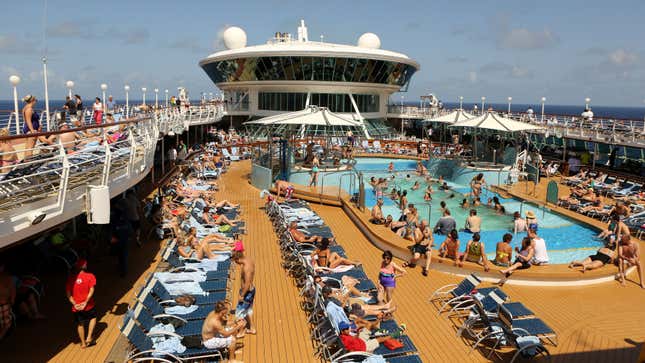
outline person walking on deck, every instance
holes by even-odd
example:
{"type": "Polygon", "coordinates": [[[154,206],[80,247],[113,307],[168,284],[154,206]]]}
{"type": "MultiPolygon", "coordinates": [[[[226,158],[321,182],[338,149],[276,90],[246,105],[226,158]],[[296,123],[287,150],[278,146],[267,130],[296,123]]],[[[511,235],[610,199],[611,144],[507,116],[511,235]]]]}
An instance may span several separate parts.
{"type": "Polygon", "coordinates": [[[242,319],[246,320],[246,326],[245,333],[250,334],[256,334],[257,332],[253,327],[251,318],[253,311],[253,307],[256,291],[253,282],[255,271],[255,262],[249,257],[244,254],[244,247],[241,241],[236,241],[231,258],[236,264],[240,265],[241,269],[241,285],[238,302],[235,311],[236,319],[242,319]]]}
{"type": "Polygon", "coordinates": [[[94,330],[96,323],[96,314],[94,298],[96,279],[93,274],[87,272],[87,260],[80,259],[76,262],[73,273],[69,277],[66,284],[66,292],[67,298],[72,306],[72,310],[77,327],[77,331],[81,342],[81,348],[85,348],[95,344],[93,336],[94,330]],[[85,334],[85,324],[88,323],[87,337],[85,334]]]}

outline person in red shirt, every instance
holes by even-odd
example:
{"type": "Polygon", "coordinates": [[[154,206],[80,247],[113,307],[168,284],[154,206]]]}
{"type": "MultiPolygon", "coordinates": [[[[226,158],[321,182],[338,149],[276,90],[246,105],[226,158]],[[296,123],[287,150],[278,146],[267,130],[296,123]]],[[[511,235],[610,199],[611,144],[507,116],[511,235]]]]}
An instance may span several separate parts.
{"type": "Polygon", "coordinates": [[[83,259],[79,259],[75,265],[74,272],[67,280],[66,289],[66,293],[68,300],[72,305],[72,310],[77,327],[77,329],[81,343],[81,348],[89,347],[95,344],[93,337],[93,333],[96,323],[96,316],[95,303],[93,297],[95,291],[96,279],[93,274],[86,272],[87,266],[87,261],[83,259]],[[85,336],[85,323],[89,322],[87,338],[85,336]]]}
{"type": "Polygon", "coordinates": [[[389,335],[377,337],[378,338],[370,338],[370,330],[363,327],[357,337],[350,334],[350,324],[346,322],[340,322],[338,326],[340,333],[340,338],[346,350],[350,352],[358,351],[363,352],[369,352],[371,353],[379,347],[380,343],[391,337],[389,335]]]}

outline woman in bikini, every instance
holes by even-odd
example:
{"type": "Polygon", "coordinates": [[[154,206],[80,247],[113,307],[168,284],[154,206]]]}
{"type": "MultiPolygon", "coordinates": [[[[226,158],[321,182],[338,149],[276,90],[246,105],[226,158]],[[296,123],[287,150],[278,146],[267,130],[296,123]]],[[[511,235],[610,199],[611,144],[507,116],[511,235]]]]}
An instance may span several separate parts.
{"type": "Polygon", "coordinates": [[[342,257],[335,252],[332,252],[329,248],[330,239],[324,238],[320,241],[319,248],[317,248],[312,255],[315,266],[319,268],[333,269],[341,265],[352,265],[357,266],[361,264],[359,261],[353,261],[342,257]]]}
{"type": "Polygon", "coordinates": [[[396,278],[404,275],[406,271],[394,262],[392,253],[388,250],[382,254],[382,261],[379,272],[379,285],[383,288],[384,292],[384,302],[389,303],[392,299],[393,293],[396,286],[396,278]]]}
{"type": "Polygon", "coordinates": [[[218,225],[227,224],[233,227],[237,225],[235,224],[241,220],[237,220],[239,219],[231,220],[229,219],[223,214],[210,213],[211,207],[205,207],[202,216],[203,221],[204,220],[205,224],[218,225]]]}
{"type": "Polygon", "coordinates": [[[460,242],[458,238],[458,234],[457,230],[453,229],[448,235],[444,241],[441,245],[439,249],[439,255],[443,258],[449,258],[455,260],[454,264],[456,267],[459,256],[459,246],[460,242]]]}
{"type": "Polygon", "coordinates": [[[516,258],[512,265],[505,269],[498,271],[504,276],[498,283],[500,286],[504,284],[514,271],[518,269],[527,269],[531,267],[530,262],[534,255],[534,250],[531,246],[531,238],[525,237],[522,241],[522,248],[521,250],[516,247],[515,250],[517,253],[516,258]]]}
{"type": "Polygon", "coordinates": [[[178,247],[178,252],[182,257],[186,258],[190,258],[194,259],[201,260],[205,258],[211,259],[215,257],[210,248],[209,244],[199,241],[196,235],[196,229],[193,227],[191,227],[186,238],[184,240],[182,245],[178,247]]]}
{"type": "Polygon", "coordinates": [[[480,240],[480,235],[478,232],[474,232],[471,240],[467,243],[464,254],[459,262],[459,266],[462,267],[463,265],[463,261],[467,261],[477,263],[483,265],[485,271],[488,272],[490,268],[489,269],[488,262],[486,256],[484,252],[485,248],[483,243],[480,240]]]}
{"type": "Polygon", "coordinates": [[[472,179],[470,184],[471,186],[471,192],[474,197],[478,197],[480,196],[482,187],[485,182],[483,173],[479,173],[472,179]]]}
{"type": "Polygon", "coordinates": [[[509,267],[512,256],[512,249],[510,243],[512,240],[512,235],[509,233],[505,233],[502,241],[497,243],[496,248],[496,256],[492,263],[498,266],[503,267],[509,267]]]}

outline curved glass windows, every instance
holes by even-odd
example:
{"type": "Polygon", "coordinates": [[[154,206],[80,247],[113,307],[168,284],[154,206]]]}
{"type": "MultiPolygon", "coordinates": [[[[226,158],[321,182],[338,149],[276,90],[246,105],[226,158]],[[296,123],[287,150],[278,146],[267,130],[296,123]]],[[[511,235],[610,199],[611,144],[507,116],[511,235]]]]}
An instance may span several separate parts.
{"type": "MultiPolygon", "coordinates": [[[[305,108],[307,95],[306,93],[288,93],[266,92],[260,92],[258,95],[258,107],[260,110],[283,111],[297,111],[305,108]]],[[[328,108],[333,112],[346,113],[350,113],[354,112],[351,101],[347,94],[312,93],[310,96],[310,105],[315,105],[328,108]]],[[[371,112],[378,112],[379,108],[379,95],[359,94],[352,94],[354,99],[360,112],[364,113],[371,112]]]]}
{"type": "Polygon", "coordinates": [[[407,84],[417,69],[408,64],[388,61],[356,58],[329,57],[281,56],[274,57],[239,58],[239,59],[216,61],[202,65],[202,67],[214,83],[246,81],[298,80],[303,81],[326,81],[372,83],[395,85],[402,87],[407,84]]]}

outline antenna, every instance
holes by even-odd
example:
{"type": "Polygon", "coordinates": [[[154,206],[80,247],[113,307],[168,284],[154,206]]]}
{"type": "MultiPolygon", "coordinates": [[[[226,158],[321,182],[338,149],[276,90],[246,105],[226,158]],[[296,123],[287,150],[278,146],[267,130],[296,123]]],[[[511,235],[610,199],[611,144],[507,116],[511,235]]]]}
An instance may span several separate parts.
{"type": "Polygon", "coordinates": [[[44,88],[45,98],[45,111],[47,126],[47,131],[50,131],[51,128],[50,123],[50,116],[49,99],[48,88],[47,65],[47,8],[48,0],[44,0],[43,21],[43,57],[42,55],[43,71],[44,88]]]}

